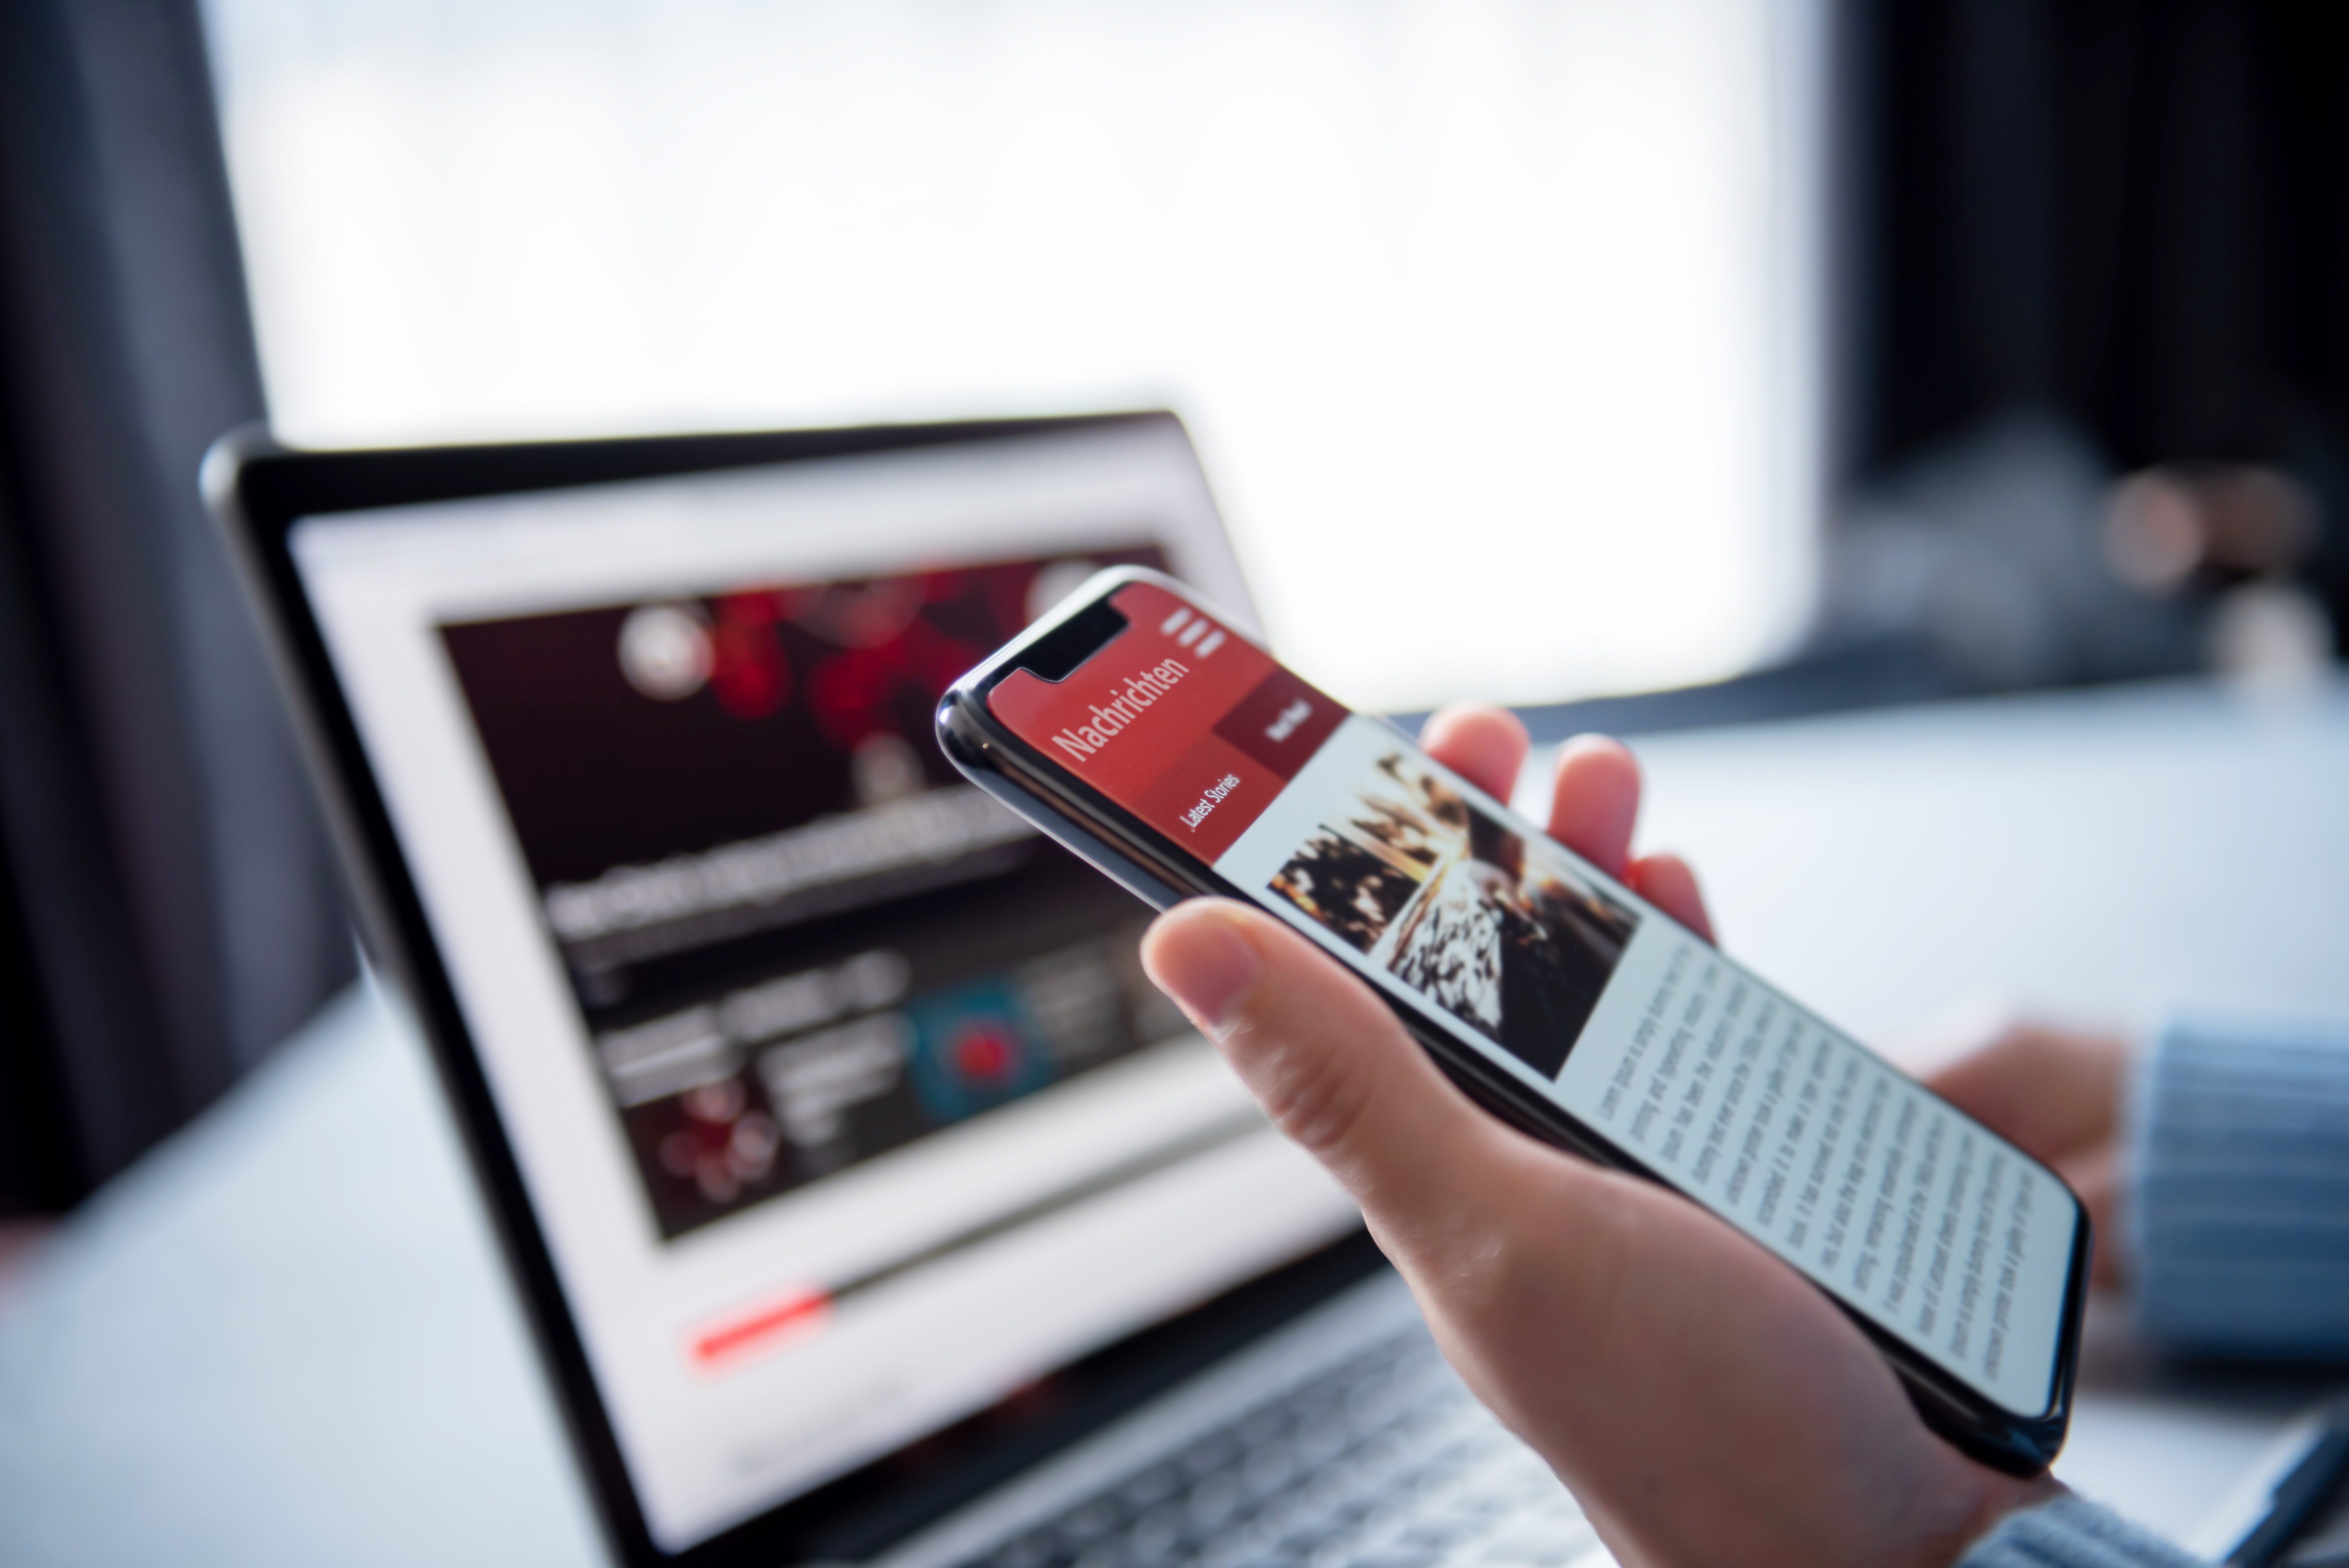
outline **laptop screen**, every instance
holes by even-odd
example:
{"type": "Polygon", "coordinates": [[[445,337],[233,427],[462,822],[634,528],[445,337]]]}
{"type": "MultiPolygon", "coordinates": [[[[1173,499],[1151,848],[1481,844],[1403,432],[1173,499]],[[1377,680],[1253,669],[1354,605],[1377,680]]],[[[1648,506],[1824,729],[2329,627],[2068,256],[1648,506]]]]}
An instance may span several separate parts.
{"type": "Polygon", "coordinates": [[[932,708],[947,684],[1102,564],[1161,565],[1230,604],[1247,602],[1187,440],[1171,422],[301,520],[290,545],[480,1057],[652,1538],[678,1552],[1028,1389],[1064,1365],[1325,1243],[1358,1222],[1336,1188],[1268,1129],[1206,1044],[1146,985],[1133,956],[1143,907],[957,779],[930,739],[932,708]]]}

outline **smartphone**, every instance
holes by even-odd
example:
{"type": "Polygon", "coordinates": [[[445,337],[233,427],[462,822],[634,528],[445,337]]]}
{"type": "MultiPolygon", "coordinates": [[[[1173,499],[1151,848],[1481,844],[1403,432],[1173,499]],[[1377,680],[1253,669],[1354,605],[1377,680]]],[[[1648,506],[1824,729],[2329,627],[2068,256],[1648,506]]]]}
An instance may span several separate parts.
{"type": "Polygon", "coordinates": [[[1930,1426],[1983,1463],[2025,1477],[2050,1464],[2068,1428],[2091,1232],[2083,1205],[2054,1173],[1831,1026],[1423,752],[1398,727],[1347,710],[1280,665],[1223,615],[1167,576],[1130,567],[1105,572],[947,691],[936,716],[945,752],[978,786],[1158,908],[1203,893],[1247,900],[1288,923],[1371,984],[1457,1085],[1505,1121],[1577,1155],[1661,1182],[1744,1232],[1796,1268],[1849,1315],[1886,1355],[1930,1426]]]}

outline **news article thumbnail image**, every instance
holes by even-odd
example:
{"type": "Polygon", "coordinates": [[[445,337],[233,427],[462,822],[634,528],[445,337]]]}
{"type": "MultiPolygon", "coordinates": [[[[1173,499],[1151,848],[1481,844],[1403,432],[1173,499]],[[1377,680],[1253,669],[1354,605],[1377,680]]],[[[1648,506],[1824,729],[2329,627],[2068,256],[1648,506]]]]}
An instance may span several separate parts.
{"type": "Polygon", "coordinates": [[[1639,916],[1590,882],[1549,841],[1520,835],[1478,809],[1405,751],[1382,755],[1275,876],[1270,887],[1370,959],[1547,1077],[1557,1074],[1635,932],[1639,916]]]}

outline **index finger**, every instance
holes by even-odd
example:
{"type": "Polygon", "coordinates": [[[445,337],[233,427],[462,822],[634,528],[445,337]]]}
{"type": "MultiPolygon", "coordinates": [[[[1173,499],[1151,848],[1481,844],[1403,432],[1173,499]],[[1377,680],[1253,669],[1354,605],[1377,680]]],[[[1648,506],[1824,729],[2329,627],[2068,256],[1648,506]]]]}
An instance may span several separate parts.
{"type": "Polygon", "coordinates": [[[1500,801],[1509,802],[1528,749],[1527,734],[1522,722],[1506,709],[1487,705],[1456,705],[1439,710],[1426,722],[1420,738],[1422,748],[1436,759],[1500,801]]]}

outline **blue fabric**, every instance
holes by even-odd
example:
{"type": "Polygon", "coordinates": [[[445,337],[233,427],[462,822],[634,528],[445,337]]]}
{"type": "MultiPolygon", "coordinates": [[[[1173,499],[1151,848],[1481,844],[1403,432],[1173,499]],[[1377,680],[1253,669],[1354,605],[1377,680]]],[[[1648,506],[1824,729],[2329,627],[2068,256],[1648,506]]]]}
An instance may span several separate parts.
{"type": "Polygon", "coordinates": [[[1958,1568],[2200,1568],[2199,1560],[2098,1506],[2068,1493],[2050,1502],[2007,1516],[1961,1558],[1958,1568]]]}
{"type": "Polygon", "coordinates": [[[2147,1336],[2172,1347],[2230,1355],[2302,1358],[2349,1358],[2349,1029],[2189,1019],[2171,1024],[2136,1075],[2127,1119],[2128,1189],[2122,1207],[2137,1317],[2147,1336]]]}
{"type": "MultiPolygon", "coordinates": [[[[2135,1075],[2127,1118],[2126,1238],[2140,1326],[2152,1337],[2173,1347],[2226,1354],[2291,1357],[2349,1357],[2349,1029],[2185,1018],[2169,1026],[2135,1075]]],[[[1960,1568],[2183,1568],[2196,1560],[2098,1506],[2071,1495],[2006,1518],[1964,1556],[1960,1568]]]]}

